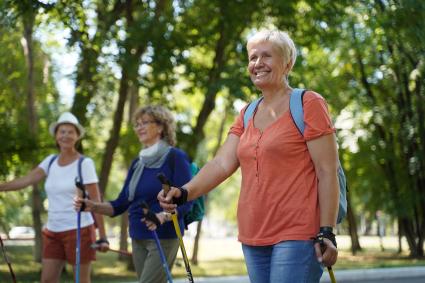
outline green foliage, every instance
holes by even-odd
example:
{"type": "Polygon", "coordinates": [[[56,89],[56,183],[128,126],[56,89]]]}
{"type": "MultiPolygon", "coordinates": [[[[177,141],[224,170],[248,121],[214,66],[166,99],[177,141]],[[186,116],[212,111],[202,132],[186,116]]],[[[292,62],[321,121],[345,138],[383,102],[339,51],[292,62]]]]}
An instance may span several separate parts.
{"type": "MultiPolygon", "coordinates": [[[[35,41],[33,45],[34,51],[34,66],[35,74],[34,81],[35,85],[34,90],[36,94],[36,107],[39,111],[38,132],[36,136],[30,135],[28,120],[28,107],[27,103],[28,81],[27,63],[24,56],[24,46],[25,42],[22,36],[23,30],[22,25],[17,20],[15,13],[5,15],[18,26],[14,27],[8,25],[0,26],[0,67],[0,134],[1,138],[0,147],[0,180],[3,181],[26,174],[34,165],[55,149],[53,140],[48,133],[47,128],[56,115],[59,107],[58,96],[52,77],[52,71],[47,54],[42,51],[40,45],[35,41]]],[[[30,191],[17,193],[1,194],[0,199],[1,214],[0,225],[7,228],[17,224],[30,224],[31,214],[29,209],[31,205],[28,201],[30,191]],[[16,207],[24,208],[18,211],[16,207]]]]}

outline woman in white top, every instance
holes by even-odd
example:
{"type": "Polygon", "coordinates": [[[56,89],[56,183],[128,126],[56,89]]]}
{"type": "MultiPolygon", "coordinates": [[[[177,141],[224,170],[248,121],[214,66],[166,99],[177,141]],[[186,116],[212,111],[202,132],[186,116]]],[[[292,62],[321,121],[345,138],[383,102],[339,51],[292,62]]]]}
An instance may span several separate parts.
{"type": "MultiPolygon", "coordinates": [[[[41,283],[59,282],[62,270],[67,262],[73,266],[75,274],[77,215],[73,207],[73,199],[76,192],[75,179],[80,176],[78,172],[80,166],[82,180],[89,198],[100,202],[100,194],[98,186],[98,179],[93,160],[87,157],[83,157],[76,149],[76,144],[84,134],[84,129],[73,114],[66,112],[59,117],[57,122],[51,124],[49,129],[56,142],[59,151],[58,155],[49,155],[34,169],[24,176],[0,185],[0,191],[8,191],[19,190],[41,181],[46,178],[45,187],[48,200],[48,213],[47,222],[43,231],[43,247],[41,283]]],[[[95,221],[98,229],[99,237],[98,243],[100,251],[106,252],[109,248],[109,244],[106,238],[103,216],[95,214],[95,220],[90,212],[81,212],[80,273],[80,283],[90,282],[90,275],[91,261],[95,259],[96,250],[91,247],[96,240],[95,221]]]]}

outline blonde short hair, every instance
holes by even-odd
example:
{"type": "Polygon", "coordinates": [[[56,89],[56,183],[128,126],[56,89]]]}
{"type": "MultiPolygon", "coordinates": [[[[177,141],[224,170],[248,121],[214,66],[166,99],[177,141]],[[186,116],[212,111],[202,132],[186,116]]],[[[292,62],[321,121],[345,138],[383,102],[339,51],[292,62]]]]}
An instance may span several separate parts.
{"type": "Polygon", "coordinates": [[[176,127],[174,119],[172,113],[166,108],[162,106],[158,105],[149,105],[136,110],[133,116],[133,121],[134,123],[144,115],[148,115],[152,117],[157,124],[162,126],[163,130],[161,134],[161,139],[169,143],[171,146],[175,146],[176,142],[176,132],[175,134],[176,127]]]}
{"type": "Polygon", "coordinates": [[[252,45],[257,43],[264,42],[271,42],[277,49],[281,55],[285,65],[290,63],[290,71],[295,63],[297,55],[296,47],[293,41],[287,33],[276,29],[272,30],[265,29],[258,31],[258,32],[248,39],[247,44],[248,51],[252,45]]]}

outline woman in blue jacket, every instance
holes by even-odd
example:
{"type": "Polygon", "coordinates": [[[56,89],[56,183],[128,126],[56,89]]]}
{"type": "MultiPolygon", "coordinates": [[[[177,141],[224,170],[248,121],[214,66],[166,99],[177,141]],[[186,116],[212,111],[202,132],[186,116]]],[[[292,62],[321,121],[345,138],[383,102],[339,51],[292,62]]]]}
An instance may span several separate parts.
{"type": "MultiPolygon", "coordinates": [[[[145,224],[141,222],[143,214],[140,204],[145,201],[149,206],[151,211],[155,212],[158,219],[162,225],[155,228],[167,258],[168,264],[172,268],[179,246],[179,242],[172,223],[170,214],[163,211],[158,202],[157,196],[163,187],[157,177],[157,173],[163,173],[173,185],[180,186],[188,182],[191,178],[190,163],[186,154],[181,150],[175,147],[175,123],[172,115],[169,110],[161,106],[146,106],[136,111],[134,118],[134,129],[143,147],[138,156],[131,164],[125,183],[117,199],[109,202],[96,202],[76,197],[75,206],[78,211],[84,201],[86,205],[85,210],[112,216],[117,216],[128,210],[129,214],[129,233],[132,240],[133,260],[139,281],[145,283],[155,283],[166,282],[166,277],[152,233],[145,224]]],[[[184,232],[183,216],[191,207],[191,203],[177,208],[177,214],[181,231],[184,232]]]]}

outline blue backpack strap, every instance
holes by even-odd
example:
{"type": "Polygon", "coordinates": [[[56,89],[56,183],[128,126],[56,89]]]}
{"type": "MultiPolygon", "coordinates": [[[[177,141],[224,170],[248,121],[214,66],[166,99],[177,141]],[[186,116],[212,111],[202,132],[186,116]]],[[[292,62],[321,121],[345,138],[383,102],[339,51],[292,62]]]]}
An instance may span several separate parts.
{"type": "Polygon", "coordinates": [[[84,154],[83,156],[82,154],[78,161],[78,176],[81,183],[84,184],[83,182],[82,171],[82,163],[85,158],[84,154]]]}
{"type": "Polygon", "coordinates": [[[290,98],[290,105],[289,107],[291,116],[297,128],[300,132],[303,136],[304,134],[305,125],[304,121],[303,100],[303,96],[305,92],[305,89],[294,88],[292,92],[290,98]]]}
{"type": "Polygon", "coordinates": [[[46,176],[49,175],[50,168],[55,160],[56,160],[58,156],[57,154],[55,155],[50,159],[47,170],[46,176]]]}
{"type": "Polygon", "coordinates": [[[247,128],[249,121],[253,115],[253,114],[256,109],[258,105],[261,101],[264,98],[262,97],[259,98],[251,102],[246,109],[244,115],[244,128],[247,128]]]}

